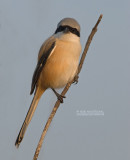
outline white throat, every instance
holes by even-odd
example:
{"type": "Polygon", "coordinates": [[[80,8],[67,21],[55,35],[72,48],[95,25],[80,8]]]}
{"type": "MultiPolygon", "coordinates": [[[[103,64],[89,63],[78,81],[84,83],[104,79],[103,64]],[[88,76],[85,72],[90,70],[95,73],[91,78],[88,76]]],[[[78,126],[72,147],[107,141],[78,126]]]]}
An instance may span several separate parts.
{"type": "Polygon", "coordinates": [[[80,37],[79,37],[76,35],[72,33],[71,32],[66,34],[67,33],[61,32],[59,32],[53,35],[56,39],[57,38],[61,40],[70,41],[80,41],[80,37]]]}

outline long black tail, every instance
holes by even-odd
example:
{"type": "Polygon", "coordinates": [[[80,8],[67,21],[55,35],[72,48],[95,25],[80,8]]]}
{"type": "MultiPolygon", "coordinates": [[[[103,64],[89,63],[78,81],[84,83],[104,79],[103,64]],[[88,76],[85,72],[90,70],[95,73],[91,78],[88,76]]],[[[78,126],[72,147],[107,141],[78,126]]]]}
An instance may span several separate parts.
{"type": "Polygon", "coordinates": [[[36,109],[41,96],[41,95],[44,93],[39,91],[39,90],[36,90],[35,94],[29,109],[25,119],[19,133],[15,143],[15,146],[18,148],[23,138],[27,128],[31,120],[36,109]]]}

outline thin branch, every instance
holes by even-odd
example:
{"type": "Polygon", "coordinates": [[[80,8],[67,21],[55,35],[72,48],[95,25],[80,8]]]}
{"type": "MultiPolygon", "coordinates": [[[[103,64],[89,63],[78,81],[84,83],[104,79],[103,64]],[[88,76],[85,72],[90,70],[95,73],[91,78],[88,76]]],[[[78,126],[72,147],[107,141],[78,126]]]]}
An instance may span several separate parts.
{"type": "MultiPolygon", "coordinates": [[[[43,141],[47,132],[49,127],[52,120],[55,115],[56,112],[60,105],[60,101],[58,100],[57,100],[51,113],[45,126],[41,136],[39,142],[37,146],[33,160],[37,160],[40,150],[42,146],[43,141]]],[[[101,20],[103,16],[102,14],[101,14],[97,22],[91,32],[86,43],[84,50],[82,54],[78,68],[78,74],[79,74],[82,68],[85,58],[91,42],[97,30],[97,27],[101,20]]],[[[63,90],[61,94],[64,96],[69,89],[71,85],[73,82],[72,80],[71,82],[67,84],[65,88],[63,90]]]]}

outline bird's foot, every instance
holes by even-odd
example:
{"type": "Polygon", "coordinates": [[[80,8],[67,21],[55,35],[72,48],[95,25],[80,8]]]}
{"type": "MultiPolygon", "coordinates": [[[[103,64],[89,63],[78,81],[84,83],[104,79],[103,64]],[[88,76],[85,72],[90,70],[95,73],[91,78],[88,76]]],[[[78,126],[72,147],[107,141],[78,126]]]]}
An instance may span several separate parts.
{"type": "Polygon", "coordinates": [[[55,94],[57,97],[57,99],[61,102],[59,103],[63,103],[63,98],[67,98],[66,97],[60,94],[53,89],[52,89],[55,94]]]}
{"type": "Polygon", "coordinates": [[[61,103],[63,103],[63,98],[67,98],[64,96],[59,94],[58,93],[57,98],[60,102],[61,103]]]}
{"type": "Polygon", "coordinates": [[[74,78],[73,83],[77,84],[78,82],[78,78],[80,77],[76,74],[74,78]]]}

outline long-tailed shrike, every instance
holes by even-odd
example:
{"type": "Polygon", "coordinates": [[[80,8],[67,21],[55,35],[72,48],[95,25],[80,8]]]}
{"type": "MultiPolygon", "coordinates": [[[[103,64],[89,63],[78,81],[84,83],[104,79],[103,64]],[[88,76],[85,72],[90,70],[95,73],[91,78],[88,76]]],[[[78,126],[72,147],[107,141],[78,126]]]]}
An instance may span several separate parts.
{"type": "Polygon", "coordinates": [[[76,20],[72,18],[64,18],[58,23],[57,28],[54,34],[45,41],[41,47],[38,56],[38,60],[36,68],[33,75],[31,89],[30,94],[32,94],[35,89],[34,97],[31,104],[27,114],[20,131],[15,143],[17,147],[19,146],[24,136],[26,130],[31,120],[39,101],[41,96],[46,90],[46,89],[50,88],[53,90],[60,102],[63,102],[63,98],[65,97],[59,94],[54,90],[57,88],[61,88],[63,87],[75,77],[77,70],[79,62],[79,58],[81,50],[80,37],[80,26],[76,20]]]}

